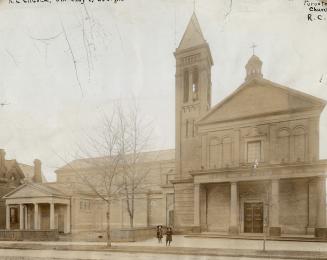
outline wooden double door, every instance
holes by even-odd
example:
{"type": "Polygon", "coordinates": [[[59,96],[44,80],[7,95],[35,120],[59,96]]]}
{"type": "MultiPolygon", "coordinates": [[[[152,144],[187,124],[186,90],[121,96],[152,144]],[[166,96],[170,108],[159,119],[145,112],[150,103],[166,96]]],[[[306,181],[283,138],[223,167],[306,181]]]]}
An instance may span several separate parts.
{"type": "Polygon", "coordinates": [[[244,205],[244,232],[247,233],[263,233],[263,203],[261,202],[255,203],[251,203],[245,202],[244,205]]]}

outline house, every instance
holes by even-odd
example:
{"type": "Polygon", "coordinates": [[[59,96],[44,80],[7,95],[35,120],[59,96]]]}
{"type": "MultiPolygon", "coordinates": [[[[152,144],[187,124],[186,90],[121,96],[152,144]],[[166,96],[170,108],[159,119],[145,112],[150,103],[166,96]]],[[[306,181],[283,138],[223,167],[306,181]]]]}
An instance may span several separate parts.
{"type": "MultiPolygon", "coordinates": [[[[0,229],[5,229],[6,225],[6,210],[5,201],[2,197],[6,194],[18,187],[25,182],[29,181],[42,182],[46,181],[41,171],[41,163],[39,160],[35,160],[35,167],[24,164],[19,163],[14,159],[8,161],[5,157],[6,154],[4,149],[0,149],[0,210],[0,229]]],[[[12,226],[17,228],[18,224],[18,217],[16,209],[13,208],[11,211],[12,217],[12,226]]]]}

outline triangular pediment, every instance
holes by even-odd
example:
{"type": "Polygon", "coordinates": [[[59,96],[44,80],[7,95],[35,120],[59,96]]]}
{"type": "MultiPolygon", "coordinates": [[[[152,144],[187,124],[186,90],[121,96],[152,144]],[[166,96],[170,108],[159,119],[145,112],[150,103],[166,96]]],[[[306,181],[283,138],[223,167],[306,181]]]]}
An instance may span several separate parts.
{"type": "Polygon", "coordinates": [[[240,120],[253,117],[266,116],[282,113],[293,113],[297,111],[321,109],[325,106],[326,102],[325,101],[307,94],[292,89],[272,82],[264,79],[254,79],[243,84],[235,91],[221,102],[214,107],[198,121],[198,124],[204,124],[234,120],[240,120]]]}
{"type": "Polygon", "coordinates": [[[31,183],[27,183],[18,187],[3,197],[7,199],[20,198],[40,197],[49,197],[54,196],[59,194],[55,194],[49,190],[45,187],[44,188],[39,185],[34,185],[31,183]]]}
{"type": "Polygon", "coordinates": [[[199,23],[195,14],[196,13],[193,13],[185,32],[179,45],[178,49],[186,49],[204,44],[206,42],[202,33],[199,23]]]}

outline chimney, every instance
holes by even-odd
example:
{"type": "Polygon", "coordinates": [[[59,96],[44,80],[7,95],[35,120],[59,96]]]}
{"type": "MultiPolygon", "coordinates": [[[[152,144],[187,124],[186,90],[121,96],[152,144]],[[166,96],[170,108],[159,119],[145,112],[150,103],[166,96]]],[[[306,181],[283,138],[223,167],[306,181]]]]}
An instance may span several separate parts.
{"type": "Polygon", "coordinates": [[[0,176],[2,176],[6,174],[5,159],[5,154],[6,154],[4,149],[0,149],[0,176]]]}
{"type": "Polygon", "coordinates": [[[42,179],[41,166],[41,161],[39,159],[35,159],[34,162],[34,179],[33,177],[34,182],[38,183],[42,183],[42,179]]]}

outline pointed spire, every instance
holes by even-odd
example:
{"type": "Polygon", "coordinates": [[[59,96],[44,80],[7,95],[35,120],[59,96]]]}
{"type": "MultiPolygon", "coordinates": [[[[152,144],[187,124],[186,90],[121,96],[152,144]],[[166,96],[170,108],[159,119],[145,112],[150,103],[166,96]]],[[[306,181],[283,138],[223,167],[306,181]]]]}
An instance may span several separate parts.
{"type": "Polygon", "coordinates": [[[195,12],[193,12],[192,16],[189,22],[181,41],[179,45],[178,49],[186,49],[192,47],[193,47],[206,43],[206,42],[203,35],[197,18],[195,12]]]}

